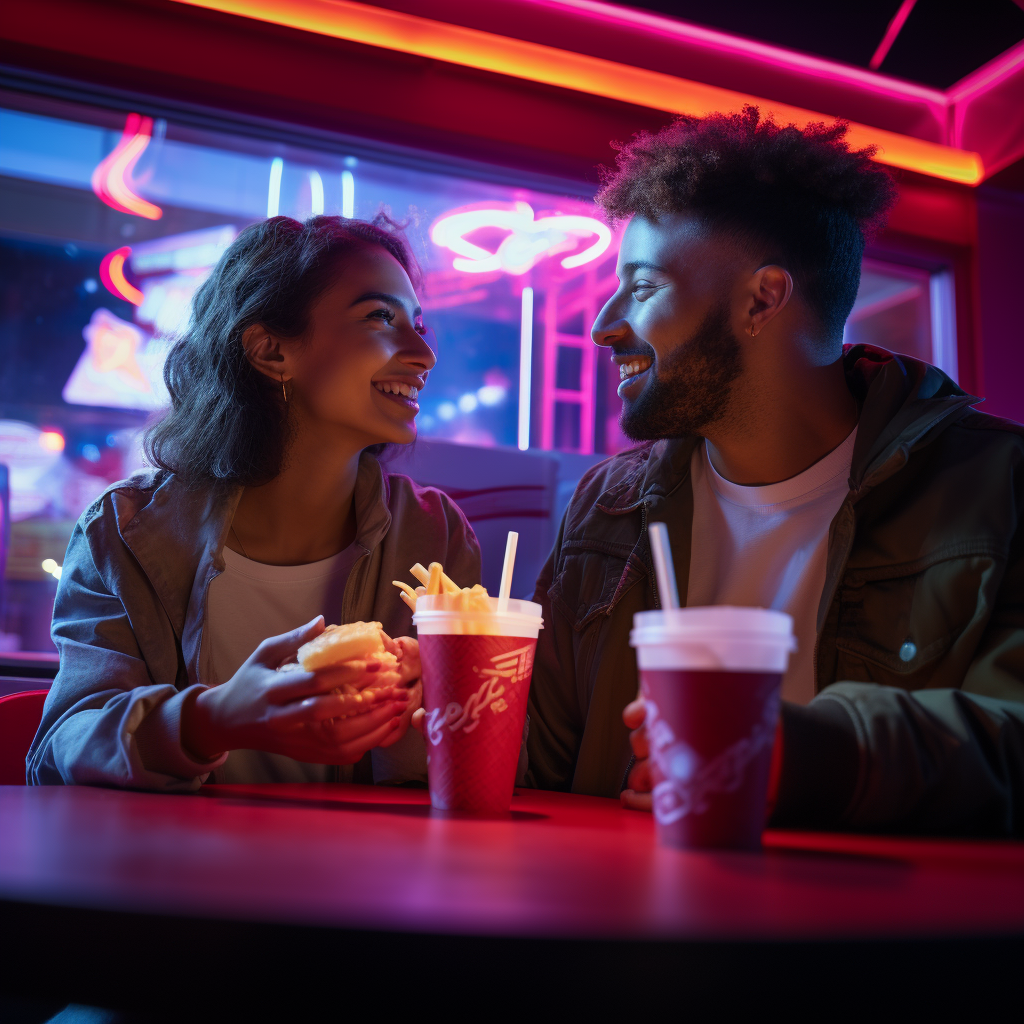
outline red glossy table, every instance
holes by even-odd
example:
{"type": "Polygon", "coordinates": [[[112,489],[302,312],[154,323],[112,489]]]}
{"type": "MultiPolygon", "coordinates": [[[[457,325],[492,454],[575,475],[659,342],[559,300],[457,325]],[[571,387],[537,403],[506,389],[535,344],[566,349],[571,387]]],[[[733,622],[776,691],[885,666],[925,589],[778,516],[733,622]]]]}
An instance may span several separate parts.
{"type": "Polygon", "coordinates": [[[404,977],[420,963],[424,985],[454,970],[465,982],[503,957],[541,972],[545,962],[586,963],[598,973],[673,964],[720,986],[742,964],[780,971],[789,963],[874,958],[878,970],[893,959],[940,968],[944,955],[959,968],[973,949],[982,966],[1017,958],[1024,935],[1024,843],[887,838],[768,831],[763,854],[679,852],[655,846],[650,815],[622,810],[616,801],[521,790],[508,820],[480,822],[431,813],[425,791],[351,786],[210,786],[196,795],[170,796],[88,788],[0,787],[0,930],[4,937],[3,961],[31,972],[30,957],[9,947],[36,942],[63,949],[80,942],[89,970],[66,966],[95,1000],[130,972],[129,961],[181,956],[245,965],[271,998],[281,978],[316,963],[357,965],[370,978],[402,961],[404,977]],[[97,982],[113,953],[119,970],[97,982]]]}

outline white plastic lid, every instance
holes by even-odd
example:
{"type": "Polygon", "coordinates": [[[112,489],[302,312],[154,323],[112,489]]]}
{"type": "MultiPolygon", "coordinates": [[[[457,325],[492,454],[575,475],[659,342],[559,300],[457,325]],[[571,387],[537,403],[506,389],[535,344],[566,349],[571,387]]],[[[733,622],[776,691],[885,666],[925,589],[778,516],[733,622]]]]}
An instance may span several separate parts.
{"type": "Polygon", "coordinates": [[[777,639],[790,641],[788,649],[793,649],[793,619],[788,613],[761,608],[726,606],[708,606],[676,609],[665,609],[640,612],[635,615],[631,640],[634,644],[666,642],[675,639],[705,638],[712,636],[740,640],[761,641],[777,639]]]}

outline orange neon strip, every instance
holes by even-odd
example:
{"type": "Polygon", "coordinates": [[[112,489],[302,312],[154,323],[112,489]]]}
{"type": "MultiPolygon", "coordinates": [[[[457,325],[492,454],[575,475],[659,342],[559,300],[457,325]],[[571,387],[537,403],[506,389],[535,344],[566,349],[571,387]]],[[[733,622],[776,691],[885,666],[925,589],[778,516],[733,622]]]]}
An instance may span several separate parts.
{"type": "MultiPolygon", "coordinates": [[[[176,0],[183,3],[334,37],[579,91],[665,111],[699,116],[718,111],[739,111],[744,104],[752,103],[774,113],[777,120],[803,126],[811,122],[833,122],[834,118],[800,108],[595,57],[344,0],[176,0]]],[[[980,155],[860,124],[852,123],[847,137],[852,147],[879,146],[879,162],[953,181],[977,185],[985,172],[980,155]]]]}

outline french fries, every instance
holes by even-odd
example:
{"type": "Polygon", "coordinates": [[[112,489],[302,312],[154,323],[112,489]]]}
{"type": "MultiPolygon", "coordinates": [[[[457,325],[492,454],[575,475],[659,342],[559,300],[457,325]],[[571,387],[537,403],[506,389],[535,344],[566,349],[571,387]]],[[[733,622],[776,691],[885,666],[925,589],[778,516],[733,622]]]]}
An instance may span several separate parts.
{"type": "Polygon", "coordinates": [[[461,588],[444,573],[441,563],[433,562],[427,569],[420,562],[411,567],[410,573],[421,585],[414,588],[401,581],[391,581],[400,591],[400,598],[415,612],[417,597],[444,595],[448,599],[445,604],[449,610],[465,612],[491,613],[487,589],[478,584],[470,588],[461,588]]]}

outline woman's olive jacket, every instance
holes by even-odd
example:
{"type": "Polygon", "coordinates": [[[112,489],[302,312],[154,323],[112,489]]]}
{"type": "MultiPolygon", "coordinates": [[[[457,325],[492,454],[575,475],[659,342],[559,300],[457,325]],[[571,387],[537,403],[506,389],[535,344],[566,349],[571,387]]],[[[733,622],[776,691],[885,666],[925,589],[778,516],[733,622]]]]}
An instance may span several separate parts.
{"type": "MultiPolygon", "coordinates": [[[[221,552],[242,488],[186,488],[172,473],[150,469],[110,488],[82,515],[70,540],[55,601],[52,636],[60,655],[60,667],[45,704],[42,721],[26,760],[29,784],[87,783],[161,790],[197,789],[216,765],[193,761],[180,742],[180,711],[192,688],[205,684],[203,637],[209,584],[225,568],[221,552]]],[[[480,548],[466,517],[444,493],[384,471],[376,458],[364,453],[360,461],[354,497],[359,555],[350,572],[342,599],[342,621],[377,620],[393,637],[412,633],[411,613],[390,581],[407,578],[414,563],[442,562],[452,577],[469,585],[480,580],[480,548]]]]}
{"type": "MultiPolygon", "coordinates": [[[[847,496],[830,526],[825,586],[818,610],[815,660],[817,697],[806,707],[783,705],[782,773],[775,822],[848,828],[1024,833],[1024,426],[974,411],[976,402],[934,366],[866,346],[854,346],[843,354],[847,383],[862,406],[847,496]]],[[[621,709],[637,694],[637,669],[628,638],[635,612],[657,607],[647,529],[649,520],[668,524],[682,604],[688,575],[693,514],[690,464],[697,437],[645,444],[594,467],[577,488],[536,591],[545,619],[530,694],[529,781],[536,786],[615,797],[623,786],[631,755],[621,709]]]]}

